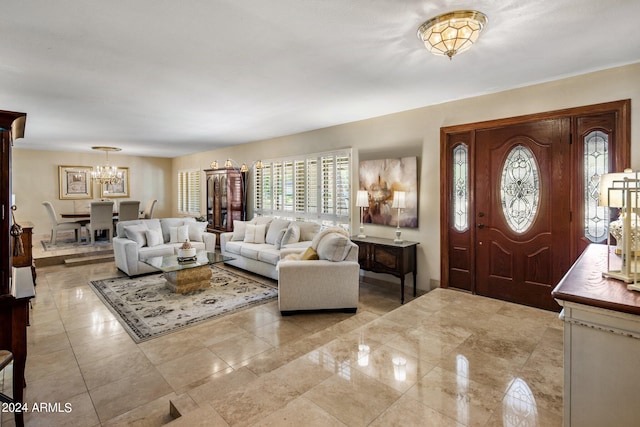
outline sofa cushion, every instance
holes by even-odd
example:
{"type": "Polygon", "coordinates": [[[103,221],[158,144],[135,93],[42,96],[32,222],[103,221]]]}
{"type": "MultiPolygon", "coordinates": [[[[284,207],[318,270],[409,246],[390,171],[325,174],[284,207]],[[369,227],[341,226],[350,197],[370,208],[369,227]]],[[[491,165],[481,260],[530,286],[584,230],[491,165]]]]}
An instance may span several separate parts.
{"type": "Polygon", "coordinates": [[[239,253],[246,258],[257,260],[259,259],[259,254],[260,252],[269,248],[273,248],[273,245],[262,244],[248,243],[243,243],[239,253]]]}
{"type": "Polygon", "coordinates": [[[245,236],[243,241],[246,243],[265,243],[266,224],[254,225],[256,224],[247,224],[246,227],[245,236]]]}
{"type": "Polygon", "coordinates": [[[317,248],[317,252],[320,259],[323,259],[336,262],[343,261],[351,249],[352,242],[342,234],[331,233],[324,236],[319,242],[317,248]]]}
{"type": "Polygon", "coordinates": [[[151,230],[147,229],[145,232],[146,242],[147,242],[147,246],[151,247],[160,245],[164,244],[163,239],[162,231],[160,230],[151,230]]]}
{"type": "Polygon", "coordinates": [[[139,253],[139,259],[143,259],[148,258],[160,256],[170,255],[174,254],[174,247],[169,244],[163,244],[157,246],[140,248],[139,253]]]}
{"type": "Polygon", "coordinates": [[[231,238],[232,241],[243,241],[245,236],[247,221],[234,220],[233,223],[234,231],[233,229],[233,234],[231,238]]]}
{"type": "Polygon", "coordinates": [[[293,224],[290,224],[285,233],[282,240],[282,244],[285,245],[298,242],[300,239],[300,229],[298,225],[291,223],[293,224]]]}
{"type": "Polygon", "coordinates": [[[225,250],[226,252],[240,255],[242,246],[244,244],[241,242],[237,242],[231,241],[226,243],[225,250]]]}
{"type": "Polygon", "coordinates": [[[287,220],[277,219],[273,219],[269,225],[268,233],[266,233],[265,242],[269,244],[276,245],[276,241],[280,231],[284,229],[285,231],[291,222],[287,220]]]}
{"type": "Polygon", "coordinates": [[[207,224],[206,222],[189,222],[185,224],[188,226],[188,234],[190,242],[203,242],[203,234],[205,231],[207,224]]]}
{"type": "Polygon", "coordinates": [[[300,241],[311,241],[315,235],[319,232],[320,228],[320,224],[314,222],[310,222],[296,221],[295,223],[300,229],[300,241]]]}
{"type": "Polygon", "coordinates": [[[278,231],[278,236],[276,237],[274,245],[276,249],[280,249],[282,245],[283,238],[286,232],[286,229],[282,229],[278,231]]]}
{"type": "Polygon", "coordinates": [[[195,222],[195,218],[189,217],[185,217],[183,218],[164,218],[160,219],[161,228],[163,233],[163,238],[165,242],[170,242],[170,227],[176,227],[181,226],[187,224],[191,222],[195,222]]]}
{"type": "Polygon", "coordinates": [[[267,248],[262,249],[258,254],[258,260],[273,265],[277,265],[280,257],[280,251],[271,246],[267,248]]]}
{"type": "Polygon", "coordinates": [[[176,227],[169,227],[169,237],[170,235],[169,243],[183,243],[189,239],[189,225],[181,225],[176,227]]]}
{"type": "Polygon", "coordinates": [[[138,247],[140,248],[147,245],[145,233],[147,230],[146,224],[138,224],[134,225],[125,226],[124,229],[125,236],[129,239],[135,241],[138,247]]]}

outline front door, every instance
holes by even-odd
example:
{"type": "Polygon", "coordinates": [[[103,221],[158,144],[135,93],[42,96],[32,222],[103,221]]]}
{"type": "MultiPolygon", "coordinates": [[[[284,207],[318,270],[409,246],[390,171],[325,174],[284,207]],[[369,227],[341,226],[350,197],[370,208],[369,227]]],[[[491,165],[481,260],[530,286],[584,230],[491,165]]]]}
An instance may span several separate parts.
{"type": "Polygon", "coordinates": [[[571,265],[571,256],[568,243],[571,237],[571,178],[570,119],[558,118],[476,131],[475,139],[475,220],[470,223],[475,226],[476,290],[478,294],[518,303],[555,310],[559,307],[551,296],[551,291],[571,265]]]}

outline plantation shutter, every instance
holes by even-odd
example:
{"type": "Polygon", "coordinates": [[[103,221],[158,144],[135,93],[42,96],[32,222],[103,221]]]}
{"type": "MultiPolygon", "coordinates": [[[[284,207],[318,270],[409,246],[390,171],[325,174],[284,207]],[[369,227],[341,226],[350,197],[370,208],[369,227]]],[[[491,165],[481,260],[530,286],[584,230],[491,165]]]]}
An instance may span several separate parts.
{"type": "Polygon", "coordinates": [[[199,215],[200,213],[201,198],[200,183],[201,179],[199,170],[178,171],[178,211],[181,213],[199,215]]]}

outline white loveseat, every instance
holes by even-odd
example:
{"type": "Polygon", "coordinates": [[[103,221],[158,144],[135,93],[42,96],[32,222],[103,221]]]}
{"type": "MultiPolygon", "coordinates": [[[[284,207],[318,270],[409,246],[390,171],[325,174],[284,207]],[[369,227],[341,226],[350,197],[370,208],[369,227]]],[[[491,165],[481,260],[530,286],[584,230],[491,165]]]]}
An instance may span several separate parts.
{"type": "Polygon", "coordinates": [[[187,238],[197,250],[215,251],[216,241],[216,235],[205,231],[206,227],[206,222],[196,222],[194,218],[181,218],[143,219],[118,222],[116,228],[117,237],[113,238],[113,245],[115,262],[117,267],[129,276],[133,276],[158,271],[153,267],[144,263],[141,259],[174,254],[187,238]]]}
{"type": "Polygon", "coordinates": [[[222,255],[234,258],[225,263],[263,276],[278,280],[278,274],[276,267],[280,259],[281,250],[302,252],[311,245],[311,241],[320,229],[320,225],[312,222],[292,221],[268,217],[257,217],[250,221],[234,221],[234,231],[220,234],[220,247],[222,255]]]}

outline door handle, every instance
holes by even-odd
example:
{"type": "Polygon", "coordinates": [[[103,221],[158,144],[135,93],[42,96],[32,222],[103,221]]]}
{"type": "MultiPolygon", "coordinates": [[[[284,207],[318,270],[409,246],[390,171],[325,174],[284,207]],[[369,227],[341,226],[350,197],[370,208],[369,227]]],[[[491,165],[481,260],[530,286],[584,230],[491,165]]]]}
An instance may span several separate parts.
{"type": "Polygon", "coordinates": [[[484,224],[483,223],[479,223],[478,226],[479,229],[483,229],[484,228],[484,224]]]}

